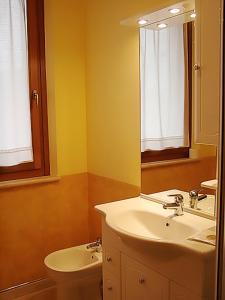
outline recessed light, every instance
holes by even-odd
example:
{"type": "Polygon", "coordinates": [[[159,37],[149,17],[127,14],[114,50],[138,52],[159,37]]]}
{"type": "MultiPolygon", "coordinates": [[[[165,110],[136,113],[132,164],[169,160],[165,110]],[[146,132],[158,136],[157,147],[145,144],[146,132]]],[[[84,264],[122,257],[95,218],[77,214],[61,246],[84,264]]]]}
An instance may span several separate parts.
{"type": "Polygon", "coordinates": [[[147,24],[147,21],[143,19],[139,19],[141,20],[138,20],[138,24],[140,25],[144,25],[147,24]]]}
{"type": "Polygon", "coordinates": [[[196,17],[196,13],[194,12],[189,16],[194,19],[196,17]]]}
{"type": "Polygon", "coordinates": [[[161,23],[157,25],[158,27],[158,28],[162,29],[167,27],[167,24],[163,23],[161,23]]]}
{"type": "Polygon", "coordinates": [[[173,8],[168,11],[172,14],[176,14],[180,12],[180,9],[178,8],[173,8]]]}

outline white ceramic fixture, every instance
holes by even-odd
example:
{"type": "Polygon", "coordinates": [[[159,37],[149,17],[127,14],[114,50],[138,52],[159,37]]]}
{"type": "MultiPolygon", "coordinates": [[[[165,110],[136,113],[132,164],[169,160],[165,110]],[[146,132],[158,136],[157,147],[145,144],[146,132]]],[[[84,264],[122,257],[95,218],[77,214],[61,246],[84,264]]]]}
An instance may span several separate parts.
{"type": "Polygon", "coordinates": [[[45,258],[44,262],[46,266],[49,277],[55,281],[57,285],[57,299],[71,300],[69,299],[84,300],[91,298],[95,300],[100,300],[100,292],[99,288],[101,280],[102,266],[102,253],[97,252],[92,249],[87,249],[87,245],[83,245],[79,246],[56,251],[50,254],[45,258]],[[86,287],[90,287],[87,289],[86,287]]]}
{"type": "Polygon", "coordinates": [[[174,210],[165,210],[162,205],[139,197],[129,199],[108,204],[95,206],[97,210],[106,215],[106,224],[118,234],[122,237],[149,243],[161,243],[185,247],[192,249],[191,243],[187,239],[211,227],[215,226],[215,222],[211,220],[184,212],[184,215],[180,216],[174,216],[174,210]]]}

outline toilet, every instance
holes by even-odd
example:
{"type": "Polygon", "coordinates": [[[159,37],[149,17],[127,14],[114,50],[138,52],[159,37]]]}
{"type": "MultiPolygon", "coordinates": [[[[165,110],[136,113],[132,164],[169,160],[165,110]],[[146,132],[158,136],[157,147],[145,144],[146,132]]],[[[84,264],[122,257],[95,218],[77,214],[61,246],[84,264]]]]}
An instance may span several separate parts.
{"type": "Polygon", "coordinates": [[[68,248],[61,250],[56,251],[50,254],[45,258],[44,262],[47,269],[47,273],[52,280],[56,282],[57,290],[57,300],[90,300],[88,299],[97,300],[102,300],[101,292],[102,280],[102,253],[100,248],[96,249],[90,248],[88,250],[88,244],[84,244],[79,246],[68,248]]]}

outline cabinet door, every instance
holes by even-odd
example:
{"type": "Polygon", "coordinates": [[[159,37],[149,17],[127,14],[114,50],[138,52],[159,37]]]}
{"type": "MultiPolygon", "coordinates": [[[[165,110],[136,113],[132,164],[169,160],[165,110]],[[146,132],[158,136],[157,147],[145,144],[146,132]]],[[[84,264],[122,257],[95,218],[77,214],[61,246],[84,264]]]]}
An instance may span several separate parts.
{"type": "Polygon", "coordinates": [[[118,278],[120,275],[120,251],[112,247],[112,245],[104,245],[103,252],[103,269],[104,269],[113,274],[118,278]]]}
{"type": "Polygon", "coordinates": [[[103,299],[106,300],[119,300],[121,299],[120,294],[120,282],[116,277],[116,276],[109,272],[105,271],[103,271],[103,299]]]}
{"type": "Polygon", "coordinates": [[[219,133],[220,101],[220,90],[221,46],[221,0],[195,0],[196,8],[195,31],[195,59],[194,63],[196,67],[194,73],[195,98],[194,113],[195,117],[194,119],[195,137],[194,139],[196,143],[208,144],[212,144],[216,145],[218,142],[219,133]]]}
{"type": "Polygon", "coordinates": [[[122,256],[122,300],[169,300],[169,281],[165,278],[157,273],[153,271],[141,264],[130,258],[126,256],[122,256]]]}
{"type": "Polygon", "coordinates": [[[184,288],[173,282],[171,282],[170,299],[173,300],[202,300],[204,299],[199,296],[195,295],[188,290],[184,288]]]}

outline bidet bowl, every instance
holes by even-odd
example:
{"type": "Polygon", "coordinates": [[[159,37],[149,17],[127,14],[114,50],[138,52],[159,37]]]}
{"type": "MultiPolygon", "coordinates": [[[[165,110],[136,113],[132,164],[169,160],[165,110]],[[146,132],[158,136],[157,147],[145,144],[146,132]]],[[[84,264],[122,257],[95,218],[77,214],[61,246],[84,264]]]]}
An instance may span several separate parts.
{"type": "Polygon", "coordinates": [[[87,244],[83,245],[59,250],[49,254],[44,261],[49,277],[57,283],[61,283],[66,281],[69,282],[74,280],[78,281],[84,278],[87,279],[92,277],[101,276],[102,260],[102,253],[99,253],[92,250],[87,250],[87,244]]]}

